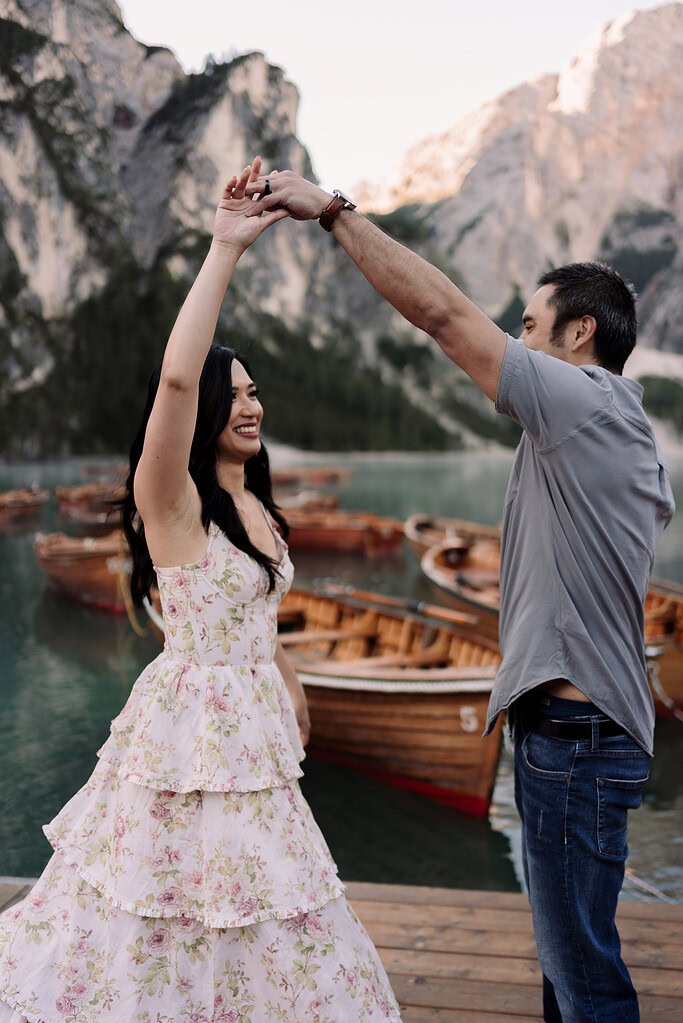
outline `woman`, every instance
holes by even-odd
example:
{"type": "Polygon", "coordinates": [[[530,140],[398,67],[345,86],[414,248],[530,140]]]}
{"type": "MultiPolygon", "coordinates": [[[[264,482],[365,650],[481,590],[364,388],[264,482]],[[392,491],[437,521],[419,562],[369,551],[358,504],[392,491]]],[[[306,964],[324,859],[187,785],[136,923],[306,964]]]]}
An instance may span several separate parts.
{"type": "Polygon", "coordinates": [[[293,568],[271,518],[286,527],[271,499],[267,459],[258,439],[263,410],[246,364],[211,343],[223,297],[238,259],[266,228],[288,214],[282,210],[261,218],[246,218],[245,184],[259,175],[259,161],[229,182],[217,210],[212,247],[174,326],[131,458],[133,487],[123,511],[134,557],[133,589],[138,598],[148,590],[155,565],[165,619],[166,649],[139,677],[102,750],[93,776],[44,830],[56,851],[28,898],[0,917],[0,1023],[64,1019],[70,1023],[181,1023],[350,1023],[355,1020],[390,1023],[401,1019],[378,955],[345,898],[330,853],[297,786],[308,723],[304,693],[276,638],[276,608],[291,583],[293,568]]]}

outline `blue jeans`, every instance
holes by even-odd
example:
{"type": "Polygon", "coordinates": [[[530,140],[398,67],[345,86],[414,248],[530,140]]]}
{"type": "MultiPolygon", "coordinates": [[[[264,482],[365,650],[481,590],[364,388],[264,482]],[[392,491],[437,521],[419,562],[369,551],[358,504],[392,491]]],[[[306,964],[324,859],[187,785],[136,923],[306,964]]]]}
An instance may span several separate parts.
{"type": "Polygon", "coordinates": [[[638,999],[621,954],[620,940],[615,923],[617,900],[623,881],[627,852],[627,812],[641,804],[642,788],[648,776],[649,757],[628,735],[599,738],[595,722],[608,720],[594,704],[554,698],[538,690],[514,704],[513,715],[515,738],[515,799],[522,823],[523,863],[533,917],[534,930],[543,977],[544,1021],[557,1023],[639,1023],[638,999]],[[546,737],[533,730],[533,722],[539,718],[570,718],[592,722],[592,739],[571,740],[546,737]]]}

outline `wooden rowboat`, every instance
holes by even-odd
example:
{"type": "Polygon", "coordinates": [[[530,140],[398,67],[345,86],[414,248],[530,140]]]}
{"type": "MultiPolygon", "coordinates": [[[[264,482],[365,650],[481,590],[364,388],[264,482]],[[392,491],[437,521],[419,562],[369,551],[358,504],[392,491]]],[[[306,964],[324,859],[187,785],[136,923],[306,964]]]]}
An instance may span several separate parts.
{"type": "MultiPolygon", "coordinates": [[[[422,557],[421,566],[425,575],[438,590],[440,598],[453,608],[474,612],[479,618],[479,632],[497,641],[500,599],[499,582],[499,555],[489,541],[475,544],[466,552],[447,541],[428,550],[422,557]]],[[[644,629],[650,686],[657,716],[683,718],[683,586],[664,580],[651,579],[645,605],[645,625],[644,629]]]]}
{"type": "Polygon", "coordinates": [[[129,575],[131,567],[124,536],[121,531],[115,531],[105,537],[70,538],[63,533],[37,534],[34,543],[35,555],[50,588],[72,599],[116,613],[122,613],[126,611],[121,580],[129,575]]]}
{"type": "Polygon", "coordinates": [[[482,739],[488,701],[500,658],[497,646],[463,628],[463,617],[443,609],[435,609],[436,618],[384,606],[384,597],[374,595],[371,601],[291,590],[281,607],[303,613],[306,627],[280,634],[307,694],[312,723],[310,749],[319,756],[368,773],[381,780],[411,790],[477,817],[485,817],[490,806],[503,728],[500,719],[492,736],[482,739]]]}
{"type": "Polygon", "coordinates": [[[21,488],[0,493],[0,525],[8,524],[23,520],[37,513],[49,500],[49,492],[43,489],[33,488],[21,488]]]}
{"type": "Polygon", "coordinates": [[[69,517],[76,517],[87,512],[97,513],[110,511],[117,501],[123,497],[125,492],[123,485],[105,481],[68,487],[59,486],[55,489],[60,513],[69,517]]]}
{"type": "Polygon", "coordinates": [[[84,533],[90,536],[102,536],[122,526],[122,510],[120,506],[113,505],[107,510],[93,510],[81,504],[75,503],[69,508],[68,517],[75,531],[79,533],[84,533]]]}
{"type": "Polygon", "coordinates": [[[347,469],[313,466],[297,468],[276,470],[271,470],[271,480],[273,487],[281,488],[307,486],[317,487],[322,486],[345,484],[351,481],[352,475],[351,470],[347,469]]]}
{"type": "Polygon", "coordinates": [[[404,524],[405,537],[419,560],[429,548],[448,541],[454,544],[460,543],[464,551],[475,542],[486,540],[500,542],[500,527],[488,526],[464,520],[434,517],[423,513],[416,513],[409,517],[404,524]]]}
{"type": "Polygon", "coordinates": [[[683,586],[670,581],[652,578],[645,604],[645,639],[650,681],[656,712],[661,717],[675,717],[683,721],[683,586]]]}
{"type": "Polygon", "coordinates": [[[456,609],[475,613],[479,619],[478,629],[481,634],[498,642],[498,620],[500,599],[499,580],[500,550],[499,541],[492,539],[480,539],[463,548],[461,542],[448,540],[427,549],[420,561],[422,571],[438,592],[441,601],[456,609]]]}
{"type": "Polygon", "coordinates": [[[278,504],[286,514],[290,511],[302,511],[307,513],[332,511],[338,507],[340,499],[337,495],[326,495],[314,491],[304,490],[278,499],[278,504]]]}
{"type": "Polygon", "coordinates": [[[287,541],[291,550],[373,555],[395,553],[401,546],[403,539],[403,522],[366,513],[335,511],[326,513],[306,512],[293,509],[287,512],[287,520],[290,530],[287,541]]]}

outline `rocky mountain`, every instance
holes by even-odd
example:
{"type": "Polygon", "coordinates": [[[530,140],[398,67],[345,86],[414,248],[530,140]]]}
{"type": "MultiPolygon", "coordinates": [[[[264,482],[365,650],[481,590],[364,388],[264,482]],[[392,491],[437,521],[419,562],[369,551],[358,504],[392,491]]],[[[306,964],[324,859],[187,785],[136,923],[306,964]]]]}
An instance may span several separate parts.
{"type": "MultiPolygon", "coordinates": [[[[128,33],[115,0],[0,0],[0,452],[11,455],[124,449],[131,438],[150,371],[159,360],[179,306],[209,244],[213,210],[225,177],[259,151],[270,164],[314,176],[309,156],[296,137],[297,90],[280,69],[253,52],[187,76],[169,50],[142,45],[128,33]]],[[[661,347],[683,351],[674,314],[681,243],[681,134],[678,125],[683,77],[683,7],[679,4],[622,19],[603,31],[566,72],[521,86],[409,153],[399,182],[363,190],[379,225],[435,263],[512,330],[537,274],[549,263],[601,254],[625,268],[643,291],[644,334],[661,347]]],[[[285,222],[259,241],[241,262],[224,305],[216,338],[247,354],[264,393],[272,435],[285,442],[318,449],[451,447],[485,438],[515,442],[510,422],[496,415],[467,378],[377,296],[319,225],[285,222]]]]}
{"type": "MultiPolygon", "coordinates": [[[[122,448],[128,443],[151,369],[158,362],[178,308],[207,247],[222,180],[258,152],[275,164],[312,176],[309,156],[296,138],[297,89],[257,52],[221,64],[209,63],[202,74],[186,75],[170,51],[140,44],[126,30],[115,0],[0,0],[0,354],[1,378],[0,447],[7,453],[122,448]]],[[[255,355],[260,382],[272,390],[273,432],[280,440],[330,447],[408,446],[424,445],[443,445],[449,436],[432,416],[410,405],[402,390],[366,364],[360,340],[334,315],[316,330],[309,307],[312,275],[331,245],[315,225],[308,232],[285,223],[242,261],[225,305],[217,337],[255,355]],[[370,407],[377,411],[377,430],[368,430],[370,407]]]]}
{"type": "Polygon", "coordinates": [[[647,345],[683,354],[683,330],[678,313],[683,295],[683,4],[675,3],[652,10],[630,13],[598,29],[565,69],[519,86],[490,102],[447,131],[427,138],[409,150],[396,180],[377,185],[366,183],[360,188],[364,209],[385,212],[408,206],[411,217],[433,235],[436,246],[459,269],[467,293],[492,316],[519,320],[520,296],[529,296],[539,273],[551,265],[597,257],[613,264],[632,280],[640,294],[641,341],[647,345]]]}

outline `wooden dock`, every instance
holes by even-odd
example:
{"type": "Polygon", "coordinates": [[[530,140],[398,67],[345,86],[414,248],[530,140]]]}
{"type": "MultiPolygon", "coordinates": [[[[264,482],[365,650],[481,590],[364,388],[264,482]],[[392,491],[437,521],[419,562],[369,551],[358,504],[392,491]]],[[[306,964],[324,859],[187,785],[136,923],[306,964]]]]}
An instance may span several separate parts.
{"type": "MultiPolygon", "coordinates": [[[[358,883],[348,884],[348,895],[377,946],[402,1009],[403,1023],[535,1023],[542,1020],[540,970],[538,965],[527,898],[519,894],[358,883]]],[[[683,904],[621,901],[617,919],[623,943],[623,955],[639,994],[642,1023],[678,1023],[683,1017],[683,904]]],[[[30,883],[0,884],[0,911],[22,898],[30,888],[30,883]]]]}
{"type": "MultiPolygon", "coordinates": [[[[400,1004],[404,1023],[533,1023],[542,1019],[541,973],[537,960],[528,900],[523,894],[353,883],[348,886],[348,895],[378,948],[400,1004]]],[[[621,901],[617,918],[623,945],[623,955],[640,998],[641,1023],[678,1023],[683,1017],[683,905],[621,901]]]]}

